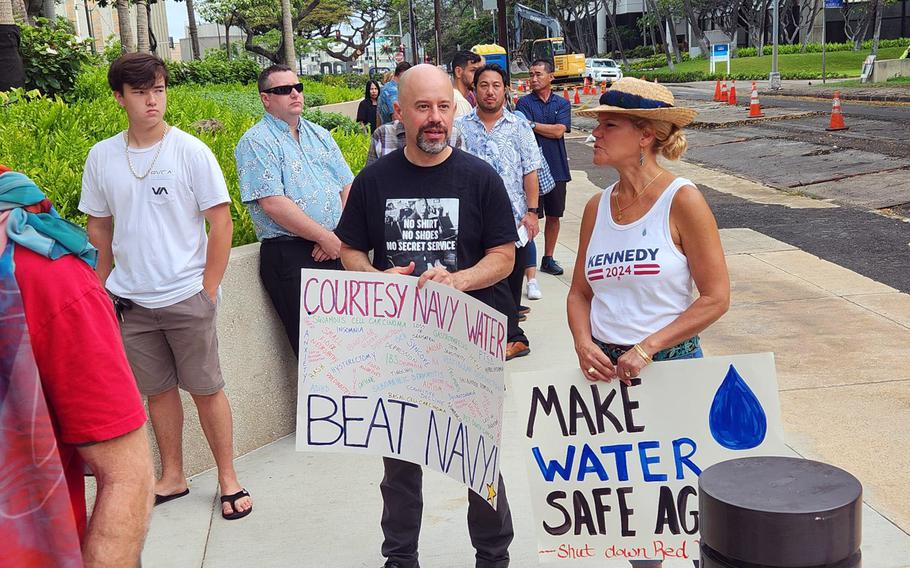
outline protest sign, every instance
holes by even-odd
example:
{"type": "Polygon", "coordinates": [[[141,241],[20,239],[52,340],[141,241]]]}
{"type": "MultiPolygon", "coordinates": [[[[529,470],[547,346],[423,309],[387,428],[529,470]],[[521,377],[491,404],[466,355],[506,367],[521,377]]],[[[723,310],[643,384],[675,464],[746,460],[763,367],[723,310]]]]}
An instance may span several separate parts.
{"type": "Polygon", "coordinates": [[[661,560],[665,566],[691,566],[698,557],[698,475],[706,468],[723,460],[758,455],[791,455],[784,446],[773,354],[757,354],[655,363],[646,367],[632,386],[586,380],[578,368],[566,368],[563,372],[527,373],[513,383],[530,386],[515,393],[520,417],[524,419],[526,446],[525,461],[528,466],[540,561],[629,567],[629,560],[661,560]]]}
{"type": "Polygon", "coordinates": [[[299,375],[296,445],[298,451],[362,453],[391,457],[426,466],[446,474],[478,493],[495,508],[498,484],[504,384],[505,317],[483,303],[452,288],[430,282],[418,290],[417,278],[392,274],[302,270],[299,375]]]}

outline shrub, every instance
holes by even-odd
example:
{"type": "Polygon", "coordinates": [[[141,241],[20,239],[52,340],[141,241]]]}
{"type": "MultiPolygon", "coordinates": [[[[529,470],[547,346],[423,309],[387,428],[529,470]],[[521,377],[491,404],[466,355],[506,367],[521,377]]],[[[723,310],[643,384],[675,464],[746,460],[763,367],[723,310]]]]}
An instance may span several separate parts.
{"type": "MultiPolygon", "coordinates": [[[[8,166],[32,177],[54,203],[61,215],[75,222],[84,223],[86,217],[77,210],[84,163],[91,145],[126,128],[125,114],[107,97],[82,98],[68,102],[59,97],[49,98],[36,93],[30,96],[18,89],[0,109],[0,154],[8,166]]],[[[167,118],[168,122],[199,137],[211,148],[223,170],[232,200],[231,209],[234,222],[233,244],[237,246],[255,241],[253,226],[240,197],[233,151],[241,135],[260,118],[262,111],[260,106],[255,114],[250,106],[236,106],[224,103],[232,98],[204,96],[213,89],[184,84],[169,91],[167,118]],[[224,128],[207,132],[198,132],[193,125],[201,119],[216,119],[224,128]]],[[[369,136],[357,131],[356,126],[349,130],[344,127],[346,118],[336,119],[332,113],[320,113],[328,125],[333,121],[340,126],[332,132],[352,170],[357,173],[365,162],[369,136]]],[[[248,87],[243,96],[258,104],[248,87]]],[[[82,88],[95,92],[87,77],[82,88]]]]}
{"type": "Polygon", "coordinates": [[[22,26],[20,52],[23,60],[27,89],[37,89],[46,95],[63,94],[71,90],[82,66],[90,61],[91,57],[88,43],[75,36],[62,21],[52,22],[44,18],[38,18],[34,26],[22,26]]]}
{"type": "MultiPolygon", "coordinates": [[[[903,47],[910,45],[910,38],[897,38],[895,39],[882,39],[879,43],[879,48],[903,47]]],[[[829,42],[824,50],[828,52],[852,51],[854,47],[853,42],[845,42],[841,43],[829,42]]],[[[800,44],[784,44],[778,46],[778,54],[783,55],[796,54],[801,53],[801,48],[800,44]]],[[[757,48],[753,47],[743,47],[736,50],[735,57],[753,57],[757,55],[757,48]]],[[[819,41],[818,43],[807,43],[805,53],[822,53],[822,45],[819,41]]],[[[861,43],[861,50],[870,50],[872,46],[872,40],[867,40],[861,43]]],[[[763,55],[772,55],[773,46],[766,44],[763,48],[763,55]]]]}
{"type": "Polygon", "coordinates": [[[250,57],[242,56],[228,60],[223,51],[210,50],[203,59],[199,60],[172,62],[167,62],[171,84],[176,85],[188,83],[201,84],[223,84],[238,83],[245,84],[255,82],[261,69],[258,63],[250,57]]]}

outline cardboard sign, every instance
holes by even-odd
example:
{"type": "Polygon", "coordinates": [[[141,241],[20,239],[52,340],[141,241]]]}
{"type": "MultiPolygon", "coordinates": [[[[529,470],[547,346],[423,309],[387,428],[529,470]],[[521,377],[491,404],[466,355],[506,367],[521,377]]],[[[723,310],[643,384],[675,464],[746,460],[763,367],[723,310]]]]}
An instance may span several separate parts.
{"type": "Polygon", "coordinates": [[[527,448],[525,453],[541,561],[628,567],[630,560],[661,560],[665,566],[691,566],[698,557],[698,475],[708,467],[723,460],[758,455],[790,455],[783,442],[776,377],[772,353],[653,363],[628,387],[615,380],[609,383],[588,381],[578,369],[567,368],[563,373],[524,373],[514,385],[529,385],[515,394],[520,417],[524,419],[527,448]]]}
{"type": "Polygon", "coordinates": [[[504,384],[505,317],[483,303],[452,288],[430,282],[418,290],[417,278],[392,274],[302,270],[299,377],[296,447],[298,451],[365,453],[402,459],[445,473],[484,497],[495,508],[498,484],[504,384]]]}

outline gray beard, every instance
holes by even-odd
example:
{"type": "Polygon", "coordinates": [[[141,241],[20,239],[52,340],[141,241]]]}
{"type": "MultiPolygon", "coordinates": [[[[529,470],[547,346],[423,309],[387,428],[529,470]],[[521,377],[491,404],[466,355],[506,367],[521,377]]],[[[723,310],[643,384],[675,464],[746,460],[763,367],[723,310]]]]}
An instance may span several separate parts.
{"type": "Polygon", "coordinates": [[[417,145],[419,149],[426,153],[435,155],[441,153],[448,145],[447,139],[435,143],[427,141],[421,132],[417,138],[417,145]]]}

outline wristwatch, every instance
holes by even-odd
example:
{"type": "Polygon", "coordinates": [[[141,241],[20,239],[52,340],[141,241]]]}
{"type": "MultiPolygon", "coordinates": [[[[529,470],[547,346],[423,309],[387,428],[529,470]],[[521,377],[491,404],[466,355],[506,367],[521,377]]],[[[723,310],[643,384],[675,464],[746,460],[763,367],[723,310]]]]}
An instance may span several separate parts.
{"type": "Polygon", "coordinates": [[[536,122],[530,122],[530,126],[532,129],[533,131],[536,127],[536,122]]]}
{"type": "Polygon", "coordinates": [[[531,213],[535,213],[535,214],[539,213],[539,207],[528,207],[528,212],[531,213]]]}

